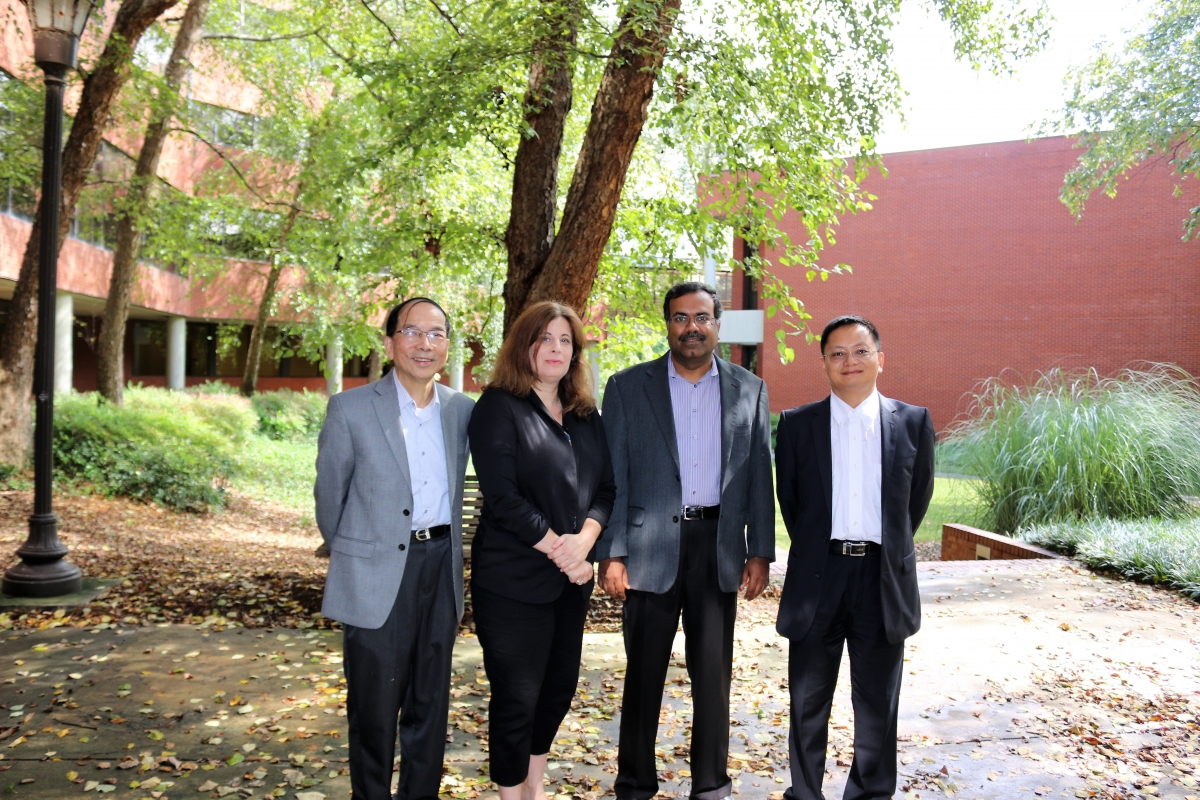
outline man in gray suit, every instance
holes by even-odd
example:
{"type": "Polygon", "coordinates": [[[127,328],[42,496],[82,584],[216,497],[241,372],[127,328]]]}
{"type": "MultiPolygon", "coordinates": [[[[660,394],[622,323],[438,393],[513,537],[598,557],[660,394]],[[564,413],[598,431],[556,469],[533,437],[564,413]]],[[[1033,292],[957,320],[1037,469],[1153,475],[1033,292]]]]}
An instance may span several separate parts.
{"type": "Polygon", "coordinates": [[[441,780],[448,713],[451,654],[463,606],[462,503],[464,474],[468,455],[467,427],[474,403],[469,398],[434,381],[448,358],[448,320],[440,305],[427,298],[412,298],[395,307],[387,317],[385,350],[395,369],[378,382],[333,395],[320,436],[315,490],[317,523],[331,554],[322,612],[344,624],[344,666],[348,687],[349,758],[352,790],[355,800],[380,800],[390,797],[396,735],[399,721],[401,762],[397,800],[420,800],[437,796],[441,780]]]}
{"type": "Polygon", "coordinates": [[[712,287],[690,281],[671,288],[664,299],[670,354],[622,371],[608,381],[603,402],[603,418],[617,484],[617,496],[605,535],[599,542],[601,588],[624,601],[623,630],[627,659],[615,793],[620,800],[650,800],[658,791],[654,751],[664,680],[681,614],[694,711],[690,753],[692,799],[718,800],[731,794],[732,784],[727,772],[730,691],[737,589],[751,600],[763,591],[775,552],[769,409],[764,382],[748,371],[715,357],[722,307],[712,287]]]}

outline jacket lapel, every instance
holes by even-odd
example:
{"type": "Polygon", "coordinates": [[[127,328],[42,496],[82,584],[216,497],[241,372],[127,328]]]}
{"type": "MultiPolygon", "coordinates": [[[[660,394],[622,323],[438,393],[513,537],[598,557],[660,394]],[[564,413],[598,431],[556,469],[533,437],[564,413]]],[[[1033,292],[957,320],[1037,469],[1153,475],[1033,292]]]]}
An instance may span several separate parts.
{"type": "Polygon", "coordinates": [[[894,416],[897,409],[894,403],[880,394],[879,398],[880,406],[881,445],[882,449],[881,458],[881,485],[880,489],[881,507],[881,517],[887,513],[883,506],[886,500],[888,486],[894,461],[895,449],[895,421],[894,416]]]}
{"type": "Polygon", "coordinates": [[[448,484],[451,490],[451,498],[456,497],[459,487],[457,482],[463,475],[458,468],[459,444],[459,432],[457,422],[454,418],[450,401],[453,391],[444,385],[435,383],[435,388],[440,406],[440,418],[444,445],[448,484]]]}
{"type": "Polygon", "coordinates": [[[812,438],[820,475],[822,494],[828,511],[832,516],[832,458],[830,400],[828,397],[819,404],[812,417],[812,438]]]}
{"type": "Polygon", "coordinates": [[[722,449],[721,464],[721,490],[723,494],[727,481],[732,477],[727,467],[730,461],[735,430],[739,421],[737,412],[740,406],[741,381],[728,364],[715,356],[720,387],[721,411],[721,445],[722,449]]]}
{"type": "Polygon", "coordinates": [[[376,395],[373,405],[386,440],[391,450],[407,486],[412,487],[411,478],[404,439],[399,423],[400,409],[395,384],[395,377],[390,374],[374,383],[376,395]]]}
{"type": "Polygon", "coordinates": [[[669,450],[678,471],[679,467],[679,458],[667,369],[666,359],[671,357],[669,353],[652,363],[647,373],[645,389],[652,410],[659,424],[660,429],[669,446],[669,450]]]}

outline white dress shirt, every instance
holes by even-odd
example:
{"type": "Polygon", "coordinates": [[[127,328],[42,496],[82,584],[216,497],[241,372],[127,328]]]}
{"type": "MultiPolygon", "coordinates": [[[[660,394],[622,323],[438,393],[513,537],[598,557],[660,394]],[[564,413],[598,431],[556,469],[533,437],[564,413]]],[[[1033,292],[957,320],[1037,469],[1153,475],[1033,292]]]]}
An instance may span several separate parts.
{"type": "Polygon", "coordinates": [[[881,543],[881,474],[882,448],[880,426],[880,402],[878,393],[874,392],[856,408],[852,408],[835,395],[831,395],[832,509],[832,539],[881,543]]]}
{"type": "Polygon", "coordinates": [[[432,402],[424,408],[418,408],[399,380],[393,368],[392,372],[400,407],[400,425],[405,441],[413,500],[411,527],[415,530],[451,523],[448,473],[440,412],[440,402],[435,388],[432,402]]]}

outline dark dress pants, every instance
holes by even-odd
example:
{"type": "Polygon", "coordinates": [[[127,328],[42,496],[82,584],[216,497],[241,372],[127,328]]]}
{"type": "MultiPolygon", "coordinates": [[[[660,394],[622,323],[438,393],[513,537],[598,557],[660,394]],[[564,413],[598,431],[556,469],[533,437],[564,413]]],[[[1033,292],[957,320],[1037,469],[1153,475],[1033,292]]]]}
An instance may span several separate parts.
{"type": "Polygon", "coordinates": [[[854,756],[844,793],[845,800],[858,800],[892,798],[897,784],[896,742],[898,706],[903,664],[904,643],[889,643],[885,632],[880,591],[882,555],[877,552],[862,556],[829,555],[821,582],[821,592],[813,624],[805,637],[790,641],[789,676],[791,703],[790,749],[792,785],[785,794],[785,800],[820,800],[825,768],[830,714],[845,642],[849,650],[854,728],[854,756]]]}
{"type": "Polygon", "coordinates": [[[530,603],[508,598],[472,585],[472,610],[492,693],[488,707],[490,778],[502,787],[519,786],[527,777],[530,756],[548,753],[578,687],[584,625],[593,584],[583,586],[565,585],[559,598],[549,603],[530,603]]]}
{"type": "Polygon", "coordinates": [[[681,615],[685,636],[685,657],[691,684],[693,716],[689,757],[692,775],[690,796],[698,800],[718,800],[731,794],[732,784],[726,769],[729,744],[729,705],[737,592],[721,592],[717,572],[717,520],[692,520],[682,522],[679,572],[672,588],[663,594],[629,590],[623,608],[623,628],[627,666],[620,725],[618,772],[614,790],[620,800],[649,800],[659,791],[654,751],[665,678],[681,615]]]}
{"type": "Polygon", "coordinates": [[[452,575],[452,550],[449,536],[423,541],[412,540],[401,584],[387,621],[378,629],[344,626],[344,663],[348,692],[349,762],[354,800],[382,800],[389,798],[398,722],[401,758],[397,800],[420,800],[437,797],[441,781],[448,719],[451,656],[458,624],[452,575]]]}

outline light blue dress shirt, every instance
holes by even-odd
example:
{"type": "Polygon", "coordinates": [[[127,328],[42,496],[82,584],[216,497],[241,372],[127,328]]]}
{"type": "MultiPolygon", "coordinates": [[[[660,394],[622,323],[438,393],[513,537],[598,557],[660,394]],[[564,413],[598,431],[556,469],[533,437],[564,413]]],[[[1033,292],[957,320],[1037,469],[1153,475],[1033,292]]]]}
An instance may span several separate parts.
{"type": "Polygon", "coordinates": [[[668,356],[668,376],[679,459],[683,506],[711,506],[720,504],[721,462],[721,427],[722,411],[719,374],[714,356],[710,369],[695,384],[679,375],[674,366],[673,359],[668,356]]]}
{"type": "Polygon", "coordinates": [[[400,407],[400,426],[404,437],[413,497],[412,529],[416,530],[451,523],[451,517],[448,473],[440,410],[440,402],[435,388],[433,399],[425,408],[418,408],[401,383],[393,368],[392,372],[400,407]]]}

